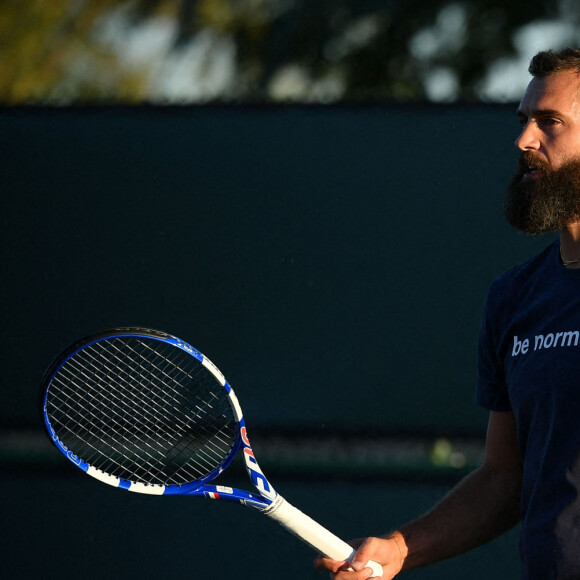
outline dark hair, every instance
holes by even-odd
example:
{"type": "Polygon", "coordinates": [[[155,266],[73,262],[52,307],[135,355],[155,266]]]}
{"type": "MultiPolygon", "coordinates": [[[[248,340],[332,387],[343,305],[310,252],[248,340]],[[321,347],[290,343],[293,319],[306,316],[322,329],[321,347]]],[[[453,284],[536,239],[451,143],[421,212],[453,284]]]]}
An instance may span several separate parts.
{"type": "Polygon", "coordinates": [[[562,49],[541,51],[532,58],[528,71],[535,77],[545,77],[563,71],[574,70],[580,74],[580,49],[567,48],[562,49]]]}

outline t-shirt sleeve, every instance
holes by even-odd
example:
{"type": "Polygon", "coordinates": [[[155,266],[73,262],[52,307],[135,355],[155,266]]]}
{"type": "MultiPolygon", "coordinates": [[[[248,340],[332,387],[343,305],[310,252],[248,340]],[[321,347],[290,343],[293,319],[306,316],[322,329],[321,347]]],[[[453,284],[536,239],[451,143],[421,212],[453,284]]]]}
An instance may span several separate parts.
{"type": "Polygon", "coordinates": [[[499,335],[498,328],[501,328],[501,312],[497,305],[495,297],[501,294],[493,284],[487,296],[481,324],[478,347],[476,393],[475,399],[477,404],[487,409],[495,411],[508,411],[512,410],[505,378],[505,372],[503,362],[499,352],[499,335]]]}

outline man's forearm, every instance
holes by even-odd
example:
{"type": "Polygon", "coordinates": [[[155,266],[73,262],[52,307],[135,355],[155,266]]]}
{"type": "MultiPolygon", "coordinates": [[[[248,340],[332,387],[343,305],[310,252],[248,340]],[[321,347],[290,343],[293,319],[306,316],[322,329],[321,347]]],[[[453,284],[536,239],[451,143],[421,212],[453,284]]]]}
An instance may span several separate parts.
{"type": "Polygon", "coordinates": [[[419,567],[458,555],[487,542],[512,528],[520,520],[521,481],[517,474],[509,477],[499,475],[484,465],[463,480],[430,511],[420,518],[401,528],[395,536],[404,557],[403,570],[419,567]]]}

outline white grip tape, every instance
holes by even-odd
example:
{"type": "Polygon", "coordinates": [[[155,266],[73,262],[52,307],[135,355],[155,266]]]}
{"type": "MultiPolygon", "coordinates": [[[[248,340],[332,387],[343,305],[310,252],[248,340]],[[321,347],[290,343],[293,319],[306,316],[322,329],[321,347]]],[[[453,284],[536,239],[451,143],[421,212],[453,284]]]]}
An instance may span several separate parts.
{"type": "MultiPolygon", "coordinates": [[[[279,495],[274,502],[262,512],[267,515],[315,549],[333,560],[350,561],[356,552],[351,546],[293,506],[279,495]]],[[[365,565],[373,570],[373,577],[382,577],[383,571],[381,564],[370,561],[365,565]]]]}

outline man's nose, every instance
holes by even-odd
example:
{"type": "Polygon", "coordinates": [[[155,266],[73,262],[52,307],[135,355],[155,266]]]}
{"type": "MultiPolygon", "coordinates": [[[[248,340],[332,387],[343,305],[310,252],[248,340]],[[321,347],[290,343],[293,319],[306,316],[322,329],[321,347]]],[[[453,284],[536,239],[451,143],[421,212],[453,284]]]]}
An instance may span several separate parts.
{"type": "Polygon", "coordinates": [[[515,142],[515,146],[522,151],[531,150],[536,150],[539,148],[540,144],[538,137],[533,124],[529,122],[527,122],[515,142]]]}

